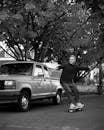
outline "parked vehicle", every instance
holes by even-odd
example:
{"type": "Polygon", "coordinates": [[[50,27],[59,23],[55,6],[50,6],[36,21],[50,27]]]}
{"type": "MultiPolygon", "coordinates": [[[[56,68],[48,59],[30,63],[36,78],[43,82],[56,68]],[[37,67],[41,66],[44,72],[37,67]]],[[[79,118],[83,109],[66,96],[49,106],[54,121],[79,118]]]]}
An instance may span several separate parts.
{"type": "Polygon", "coordinates": [[[51,98],[54,104],[60,104],[61,102],[61,97],[63,90],[60,84],[59,79],[54,77],[55,76],[51,76],[50,71],[46,65],[41,63],[34,62],[28,61],[17,61],[13,62],[9,62],[2,65],[1,64],[0,71],[0,103],[16,102],[18,106],[19,110],[24,112],[29,110],[30,106],[30,102],[33,100],[51,98]]]}

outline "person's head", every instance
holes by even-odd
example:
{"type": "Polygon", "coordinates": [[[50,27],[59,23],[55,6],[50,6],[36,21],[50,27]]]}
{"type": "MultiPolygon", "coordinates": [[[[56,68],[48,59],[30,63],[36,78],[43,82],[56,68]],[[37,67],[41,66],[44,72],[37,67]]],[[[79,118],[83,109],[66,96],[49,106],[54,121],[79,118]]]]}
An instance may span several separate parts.
{"type": "Polygon", "coordinates": [[[76,62],[76,57],[73,55],[72,54],[69,58],[69,63],[71,64],[75,64],[76,62]]]}

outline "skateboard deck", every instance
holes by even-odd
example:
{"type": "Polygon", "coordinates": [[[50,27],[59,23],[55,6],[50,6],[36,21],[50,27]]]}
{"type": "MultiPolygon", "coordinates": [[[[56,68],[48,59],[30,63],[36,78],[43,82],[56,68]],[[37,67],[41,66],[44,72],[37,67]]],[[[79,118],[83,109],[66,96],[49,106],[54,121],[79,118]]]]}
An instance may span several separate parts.
{"type": "Polygon", "coordinates": [[[68,109],[68,112],[72,113],[75,112],[84,111],[85,109],[85,107],[81,108],[71,109],[68,109]]]}

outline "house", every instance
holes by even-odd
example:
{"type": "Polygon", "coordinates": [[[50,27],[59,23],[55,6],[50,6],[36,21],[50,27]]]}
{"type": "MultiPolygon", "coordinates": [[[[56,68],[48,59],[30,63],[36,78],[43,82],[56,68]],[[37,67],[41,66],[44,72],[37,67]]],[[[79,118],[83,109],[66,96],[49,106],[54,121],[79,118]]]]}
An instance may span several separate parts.
{"type": "MultiPolygon", "coordinates": [[[[0,49],[0,65],[5,62],[10,61],[16,60],[13,58],[9,55],[1,48],[0,49]]],[[[6,48],[4,43],[0,41],[0,46],[7,50],[8,52],[10,51],[6,48]]]]}

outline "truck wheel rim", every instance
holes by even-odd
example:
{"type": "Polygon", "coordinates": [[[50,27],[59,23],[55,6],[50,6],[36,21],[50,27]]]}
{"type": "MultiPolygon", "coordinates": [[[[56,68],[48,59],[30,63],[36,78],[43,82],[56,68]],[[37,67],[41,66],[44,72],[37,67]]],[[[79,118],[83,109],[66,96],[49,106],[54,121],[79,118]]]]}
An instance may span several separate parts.
{"type": "Polygon", "coordinates": [[[23,108],[26,109],[28,106],[28,99],[25,97],[23,97],[21,103],[23,108]]]}

